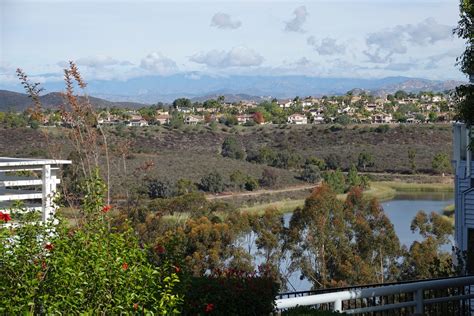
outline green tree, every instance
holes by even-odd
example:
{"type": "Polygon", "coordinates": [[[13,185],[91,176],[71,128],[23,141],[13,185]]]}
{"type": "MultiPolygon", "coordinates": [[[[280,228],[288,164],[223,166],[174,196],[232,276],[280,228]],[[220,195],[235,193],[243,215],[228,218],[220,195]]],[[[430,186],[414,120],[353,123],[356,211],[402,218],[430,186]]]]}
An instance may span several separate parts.
{"type": "Polygon", "coordinates": [[[231,136],[228,136],[224,141],[222,145],[222,148],[221,153],[223,157],[227,157],[240,160],[244,159],[245,155],[245,153],[244,149],[240,143],[239,143],[235,137],[231,136]]]}
{"type": "Polygon", "coordinates": [[[244,186],[247,191],[253,191],[258,189],[259,185],[259,184],[258,180],[252,177],[248,176],[246,179],[245,184],[244,186]]]}
{"type": "Polygon", "coordinates": [[[200,185],[200,186],[203,191],[208,192],[216,193],[224,191],[225,187],[225,186],[222,175],[220,173],[216,172],[212,172],[201,178],[200,185]]]}
{"type": "Polygon", "coordinates": [[[156,179],[148,182],[147,186],[147,190],[149,198],[153,199],[158,198],[168,198],[173,196],[176,194],[174,185],[168,180],[156,180],[156,179]]]}
{"type": "Polygon", "coordinates": [[[364,151],[360,153],[358,157],[358,167],[365,171],[367,167],[372,167],[374,164],[374,159],[372,154],[368,152],[364,151]]]}
{"type": "Polygon", "coordinates": [[[340,169],[338,169],[334,171],[327,171],[324,175],[324,180],[326,183],[331,189],[333,191],[337,193],[344,193],[346,189],[346,181],[344,175],[340,169]]]}
{"type": "Polygon", "coordinates": [[[352,165],[348,173],[347,178],[347,184],[349,188],[355,187],[359,187],[363,188],[364,186],[363,180],[361,176],[358,175],[357,168],[354,166],[356,165],[352,165]]]}
{"type": "Polygon", "coordinates": [[[246,183],[247,177],[244,173],[239,170],[235,170],[230,176],[230,181],[234,186],[237,189],[244,189],[246,183]]]}
{"type": "Polygon", "coordinates": [[[192,106],[192,101],[186,98],[178,98],[173,101],[172,105],[174,109],[181,108],[188,108],[192,106]]]}
{"type": "Polygon", "coordinates": [[[430,111],[432,112],[429,112],[428,116],[428,120],[431,122],[436,122],[438,120],[438,116],[436,112],[430,111]]]}
{"type": "Polygon", "coordinates": [[[421,278],[432,278],[452,276],[455,272],[455,268],[452,261],[452,254],[441,250],[441,246],[448,244],[453,233],[454,227],[448,218],[434,212],[428,215],[423,211],[419,211],[413,219],[410,227],[413,233],[417,232],[425,239],[413,242],[405,257],[402,267],[402,278],[406,279],[421,278]]]}
{"type": "Polygon", "coordinates": [[[180,179],[176,182],[175,187],[177,196],[178,195],[183,195],[195,192],[197,189],[196,185],[190,180],[188,179],[180,179]]]}
{"type": "Polygon", "coordinates": [[[449,173],[451,170],[451,164],[448,155],[444,153],[439,153],[434,156],[434,157],[432,161],[432,168],[435,172],[439,174],[444,173],[449,173]]]}

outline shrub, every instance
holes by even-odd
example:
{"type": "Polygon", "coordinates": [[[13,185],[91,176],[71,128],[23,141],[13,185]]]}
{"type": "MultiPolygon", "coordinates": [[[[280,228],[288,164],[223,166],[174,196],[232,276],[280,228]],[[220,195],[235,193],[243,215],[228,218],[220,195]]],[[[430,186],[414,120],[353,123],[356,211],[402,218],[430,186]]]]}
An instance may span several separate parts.
{"type": "Polygon", "coordinates": [[[265,168],[262,173],[262,175],[259,181],[261,186],[268,187],[273,187],[276,185],[278,178],[278,176],[275,171],[269,168],[265,168]]]}
{"type": "Polygon", "coordinates": [[[176,194],[174,186],[170,181],[150,180],[147,185],[147,190],[149,198],[153,199],[158,198],[168,198],[173,196],[176,194]]]}
{"type": "Polygon", "coordinates": [[[250,177],[247,177],[245,184],[245,189],[248,191],[253,191],[257,189],[258,189],[259,185],[258,180],[254,178],[249,176],[250,177]]]}
{"type": "Polygon", "coordinates": [[[225,186],[224,183],[223,178],[220,173],[216,172],[212,172],[202,178],[200,184],[201,189],[206,192],[209,192],[216,193],[224,191],[225,186]]]}
{"type": "Polygon", "coordinates": [[[336,154],[332,153],[325,158],[325,162],[328,169],[335,170],[341,167],[342,163],[342,160],[340,156],[336,154]]]}
{"type": "Polygon", "coordinates": [[[301,179],[308,182],[313,183],[317,183],[321,178],[321,173],[319,167],[316,165],[310,164],[306,164],[301,174],[301,179]]]}
{"type": "Polygon", "coordinates": [[[54,226],[50,223],[45,225],[33,224],[27,219],[15,228],[0,227],[0,256],[2,260],[0,264],[0,313],[5,314],[126,314],[131,313],[170,315],[178,314],[181,297],[173,293],[179,281],[177,273],[167,263],[157,266],[151,258],[151,251],[139,243],[133,231],[126,228],[123,232],[109,229],[108,212],[111,208],[102,204],[105,187],[96,172],[96,178],[88,182],[82,207],[85,216],[83,225],[72,229],[61,222],[54,226]]]}
{"type": "Polygon", "coordinates": [[[234,137],[230,136],[225,139],[222,145],[222,149],[221,153],[223,157],[227,157],[240,160],[244,158],[245,154],[245,152],[241,145],[238,142],[234,137]]]}
{"type": "Polygon", "coordinates": [[[438,153],[440,154],[436,154],[432,161],[432,168],[434,172],[438,173],[438,174],[451,172],[451,166],[448,155],[444,153],[438,153]]]}
{"type": "Polygon", "coordinates": [[[274,310],[274,301],[275,297],[278,293],[278,286],[274,279],[268,276],[264,273],[257,274],[233,270],[227,270],[223,272],[215,272],[210,276],[192,278],[189,283],[189,287],[186,292],[183,315],[200,315],[204,314],[219,315],[270,315],[274,310]]]}

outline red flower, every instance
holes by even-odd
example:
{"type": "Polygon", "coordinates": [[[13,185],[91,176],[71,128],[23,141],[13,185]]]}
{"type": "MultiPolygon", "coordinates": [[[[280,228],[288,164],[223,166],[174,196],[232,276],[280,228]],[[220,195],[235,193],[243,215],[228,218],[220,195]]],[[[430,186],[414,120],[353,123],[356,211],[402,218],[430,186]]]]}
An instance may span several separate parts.
{"type": "Polygon", "coordinates": [[[42,261],[42,262],[41,266],[43,270],[46,270],[47,266],[45,261],[42,261]]]}
{"type": "Polygon", "coordinates": [[[128,268],[128,265],[125,261],[122,265],[122,268],[125,272],[128,268]]]}
{"type": "Polygon", "coordinates": [[[11,218],[10,214],[6,213],[0,212],[0,220],[1,220],[5,222],[7,222],[11,220],[11,218]]]}
{"type": "Polygon", "coordinates": [[[180,271],[180,267],[178,266],[173,266],[175,270],[176,273],[179,273],[180,271]]]}
{"type": "Polygon", "coordinates": [[[134,303],[133,306],[133,308],[134,310],[138,310],[138,303],[134,303]]]}
{"type": "Polygon", "coordinates": [[[54,245],[48,242],[44,247],[46,250],[50,251],[54,249],[54,245]]]}
{"type": "Polygon", "coordinates": [[[212,311],[213,311],[214,307],[214,304],[210,303],[208,304],[206,304],[205,308],[205,312],[208,313],[212,311]]]}
{"type": "Polygon", "coordinates": [[[109,212],[111,209],[112,208],[111,205],[106,205],[102,208],[102,212],[105,213],[109,212]]]}
{"type": "Polygon", "coordinates": [[[161,245],[159,245],[159,244],[155,246],[155,251],[159,254],[163,254],[165,252],[165,248],[161,245]]]}

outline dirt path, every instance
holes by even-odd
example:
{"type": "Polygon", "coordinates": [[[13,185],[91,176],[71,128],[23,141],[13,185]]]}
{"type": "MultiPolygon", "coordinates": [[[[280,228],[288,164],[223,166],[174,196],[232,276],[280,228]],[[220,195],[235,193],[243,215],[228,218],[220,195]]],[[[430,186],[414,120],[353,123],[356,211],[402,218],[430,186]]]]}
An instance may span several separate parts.
{"type": "Polygon", "coordinates": [[[223,199],[235,197],[260,196],[258,195],[279,193],[305,190],[309,190],[313,189],[318,185],[314,184],[309,184],[307,185],[303,185],[293,186],[285,188],[279,189],[264,189],[255,191],[247,192],[224,192],[219,194],[211,195],[206,195],[207,200],[223,199]]]}

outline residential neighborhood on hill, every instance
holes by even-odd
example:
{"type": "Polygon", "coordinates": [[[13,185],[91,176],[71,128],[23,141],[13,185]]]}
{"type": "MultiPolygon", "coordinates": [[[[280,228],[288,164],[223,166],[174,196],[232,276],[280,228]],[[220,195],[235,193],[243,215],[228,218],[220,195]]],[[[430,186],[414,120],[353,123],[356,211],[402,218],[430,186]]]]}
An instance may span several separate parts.
{"type": "MultiPolygon", "coordinates": [[[[352,124],[431,123],[451,122],[454,117],[454,100],[450,94],[428,92],[410,93],[400,90],[385,97],[377,97],[362,91],[353,90],[341,96],[307,97],[295,97],[291,99],[271,99],[258,102],[254,100],[233,102],[227,101],[224,96],[199,102],[184,98],[177,99],[170,104],[158,103],[137,108],[137,104],[115,103],[92,98],[91,102],[98,107],[99,124],[108,125],[115,125],[120,124],[137,127],[152,125],[210,124],[216,122],[230,126],[235,125],[252,126],[256,124],[339,124],[343,125],[352,124]]],[[[64,125],[68,123],[59,120],[58,109],[44,109],[39,125],[64,125]]],[[[31,121],[28,110],[23,114],[20,110],[15,116],[27,116],[24,121],[31,121]]],[[[2,109],[14,109],[19,107],[15,104],[9,102],[10,106],[3,105],[2,109]]],[[[7,119],[16,112],[6,110],[3,119],[7,119]]],[[[57,104],[61,104],[61,99],[56,99],[57,104]]],[[[26,103],[22,103],[23,109],[26,103]]]]}

